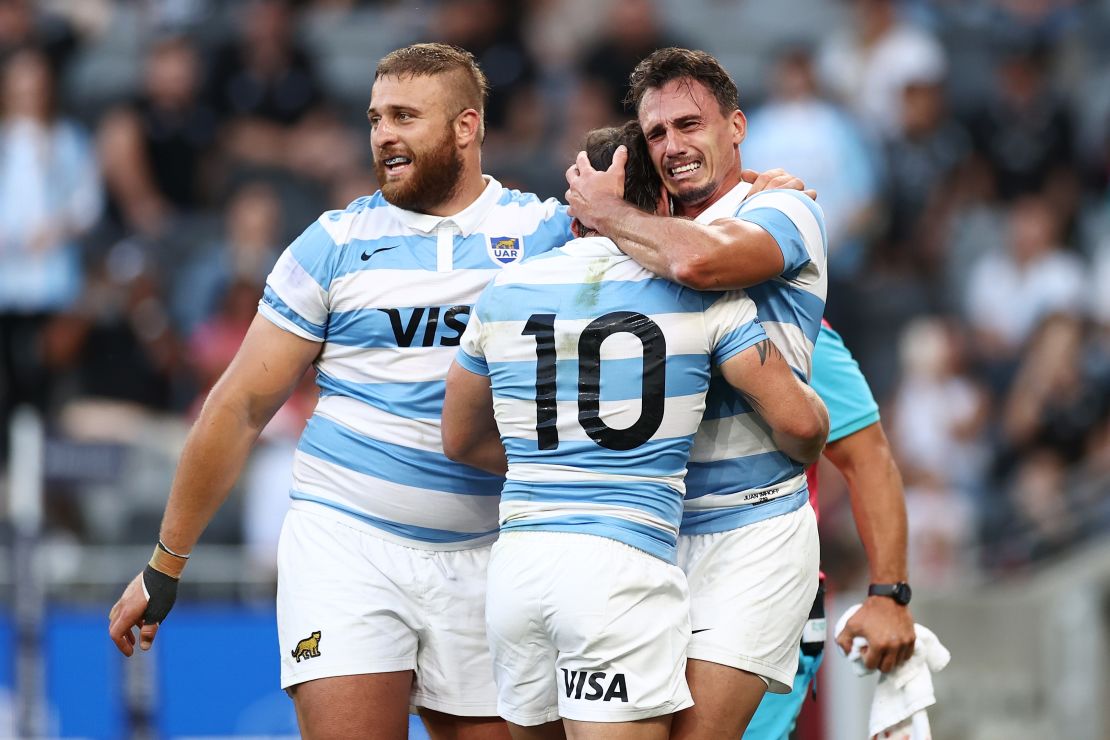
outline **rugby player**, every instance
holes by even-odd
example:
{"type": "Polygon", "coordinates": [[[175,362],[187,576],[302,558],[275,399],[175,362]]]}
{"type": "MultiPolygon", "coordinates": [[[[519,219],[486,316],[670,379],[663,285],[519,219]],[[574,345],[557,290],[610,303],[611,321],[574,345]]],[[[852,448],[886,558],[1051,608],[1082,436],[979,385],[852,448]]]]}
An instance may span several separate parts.
{"type": "MultiPolygon", "coordinates": [[[[668,47],[650,54],[631,72],[629,97],[673,210],[673,216],[645,214],[622,201],[623,153],[606,172],[593,168],[582,153],[568,173],[568,202],[576,218],[614,240],[621,249],[653,272],[699,290],[747,288],[766,331],[798,375],[806,379],[825,304],[827,243],[820,207],[797,191],[769,190],[748,198],[750,186],[742,180],[740,149],[746,126],[735,84],[714,57],[702,52],[668,47]]],[[[676,738],[740,738],[765,691],[789,693],[796,669],[799,640],[818,586],[818,544],[815,514],[809,505],[804,466],[784,455],[758,425],[743,398],[718,382],[710,388],[705,416],[691,455],[678,559],[690,585],[692,634],[687,675],[696,705],[676,715],[672,732],[676,738]]]]}
{"type": "MultiPolygon", "coordinates": [[[[517,739],[560,736],[559,717],[571,738],[667,738],[671,713],[692,704],[684,676],[685,650],[690,634],[685,576],[675,565],[686,461],[704,411],[712,364],[746,401],[775,445],[803,465],[817,458],[827,434],[827,417],[814,391],[799,380],[756,320],[754,304],[742,292],[712,293],[690,290],[651,273],[619,251],[614,243],[575,223],[576,241],[501,272],[479,297],[448,378],[441,430],[448,457],[507,476],[500,507],[501,534],[491,556],[486,615],[499,695],[498,707],[517,739]]],[[[640,137],[637,122],[591,133],[586,152],[594,167],[607,168],[619,143],[627,146],[625,198],[637,208],[653,211],[660,192],[644,147],[627,145],[640,137]]]]}
{"type": "Polygon", "coordinates": [[[282,254],[267,282],[259,311],[233,363],[211,393],[185,445],[168,501],[155,554],[111,611],[109,633],[124,655],[133,653],[137,626],[141,648],[148,649],[171,605],[185,564],[203,529],[232,487],[258,434],[310,365],[316,368],[321,398],[296,450],[291,503],[279,544],[277,608],[282,685],[293,697],[302,734],[312,738],[405,738],[410,703],[419,708],[432,736],[474,740],[508,737],[504,722],[496,717],[496,693],[485,631],[485,570],[496,527],[501,478],[451,461],[442,454],[439,425],[445,379],[474,300],[496,272],[522,258],[564,244],[570,237],[570,220],[559,203],[504,188],[480,169],[487,81],[469,53],[441,44],[418,44],[389,53],[377,65],[368,113],[379,192],[321,216],[282,254]]]}
{"type": "MultiPolygon", "coordinates": [[[[671,205],[672,217],[644,214],[628,207],[621,198],[622,155],[606,173],[593,169],[582,154],[568,172],[568,201],[575,216],[613,238],[623,251],[656,273],[701,290],[746,288],[768,333],[797,372],[807,378],[824,308],[827,243],[820,208],[796,192],[765,191],[753,196],[742,178],[740,149],[746,126],[735,85],[720,64],[705,52],[669,48],[652,53],[632,72],[630,96],[671,205]]],[[[705,420],[694,445],[687,481],[686,511],[679,543],[679,562],[690,579],[692,636],[687,673],[696,706],[675,716],[674,738],[739,737],[766,691],[789,693],[797,666],[797,645],[818,585],[815,516],[809,504],[804,470],[750,433],[746,409],[727,388],[711,387],[705,420]]],[[[884,600],[868,599],[853,628],[887,648],[874,654],[904,656],[907,614],[892,613],[884,600]]],[[[883,553],[898,549],[875,517],[866,524],[883,553]]],[[[876,582],[871,589],[882,593],[896,584],[876,582]]],[[[861,516],[876,514],[864,507],[861,516]]]]}

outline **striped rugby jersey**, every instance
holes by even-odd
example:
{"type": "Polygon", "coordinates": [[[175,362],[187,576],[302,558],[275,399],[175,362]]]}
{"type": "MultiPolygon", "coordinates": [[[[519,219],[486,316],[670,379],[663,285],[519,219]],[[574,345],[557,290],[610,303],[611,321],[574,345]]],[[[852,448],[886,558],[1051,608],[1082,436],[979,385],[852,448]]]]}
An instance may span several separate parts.
{"type": "MultiPolygon", "coordinates": [[[[770,429],[749,404],[718,375],[713,378],[706,402],[706,412],[690,457],[682,534],[699,534],[727,531],[796,510],[806,503],[808,492],[803,466],[780,452],[772,440],[770,429]]],[[[759,225],[774,237],[784,255],[784,269],[780,276],[745,290],[755,303],[761,324],[797,374],[808,380],[811,370],[813,349],[821,324],[827,289],[827,241],[822,211],[817,204],[798,190],[768,190],[744,200],[751,186],[742,182],[695,219],[704,225],[722,218],[736,218],[759,225]]]]}
{"type": "Polygon", "coordinates": [[[673,563],[682,510],[683,478],[694,435],[703,416],[712,363],[720,363],[767,337],[756,319],[755,306],[742,292],[709,293],[690,290],[650,273],[619,251],[610,239],[590,236],[501,272],[479,298],[462,341],[457,360],[466,370],[491,377],[495,416],[509,464],[500,510],[501,531],[542,530],[591,534],[615,539],[673,563]]]}
{"type": "Polygon", "coordinates": [[[441,217],[405,211],[389,204],[380,192],[355,201],[343,211],[326,212],[283,253],[269,277],[259,308],[261,314],[283,329],[324,345],[315,366],[321,398],[300,440],[294,459],[293,506],[323,507],[386,538],[422,549],[462,549],[488,542],[496,536],[498,499],[503,479],[448,460],[442,450],[440,423],[446,376],[475,300],[489,281],[507,265],[563,244],[571,237],[566,209],[557,202],[510,190],[488,177],[486,188],[476,201],[455,216],[441,217]]]}

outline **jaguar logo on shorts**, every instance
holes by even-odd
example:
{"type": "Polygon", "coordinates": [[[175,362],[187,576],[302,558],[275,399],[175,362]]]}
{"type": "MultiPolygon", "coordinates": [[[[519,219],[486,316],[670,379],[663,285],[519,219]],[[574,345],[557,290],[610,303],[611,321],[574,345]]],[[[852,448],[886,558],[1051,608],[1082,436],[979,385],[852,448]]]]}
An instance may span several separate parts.
{"type": "Polygon", "coordinates": [[[616,699],[626,703],[629,701],[626,679],[623,673],[608,674],[600,671],[571,671],[562,667],[564,685],[567,698],[582,699],[593,701],[601,700],[606,702],[616,699]]]}
{"type": "Polygon", "coordinates": [[[307,659],[320,656],[319,644],[321,637],[321,631],[313,631],[309,637],[299,641],[291,654],[299,664],[302,658],[307,659]]]}

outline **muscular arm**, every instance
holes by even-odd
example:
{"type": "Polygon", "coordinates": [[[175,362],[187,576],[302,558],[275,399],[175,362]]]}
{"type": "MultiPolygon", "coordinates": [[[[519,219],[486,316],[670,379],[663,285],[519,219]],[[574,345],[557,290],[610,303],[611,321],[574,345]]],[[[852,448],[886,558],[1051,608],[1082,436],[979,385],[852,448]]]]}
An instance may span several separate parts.
{"type": "MultiPolygon", "coordinates": [[[[908,580],[906,556],[907,546],[907,521],[902,481],[881,424],[877,422],[827,445],[825,453],[846,479],[855,523],[868,559],[871,583],[894,583],[908,580]]],[[[868,647],[864,655],[865,665],[887,673],[912,655],[915,638],[912,615],[908,608],[887,597],[871,596],[849,621],[836,641],[847,652],[855,635],[867,637],[868,647]]]]}
{"type": "MultiPolygon", "coordinates": [[[[567,173],[568,187],[566,198],[572,214],[584,224],[613,239],[623,251],[647,269],[661,276],[697,290],[725,290],[749,287],[779,276],[785,267],[782,251],[773,237],[758,225],[734,219],[721,219],[707,225],[680,218],[647,214],[623,199],[626,153],[621,146],[614,155],[612,165],[605,171],[594,170],[583,151],[567,173]]],[[[802,187],[802,181],[775,170],[762,181],[757,177],[752,193],[770,185],[778,187],[802,187]]]]}
{"type": "Polygon", "coordinates": [[[504,475],[507,470],[507,460],[494,418],[492,391],[488,377],[470,372],[454,361],[448,373],[441,428],[444,451],[448,458],[498,475],[504,475]]]}
{"type": "Polygon", "coordinates": [[[907,521],[901,476],[895,463],[881,423],[876,422],[848,436],[828,444],[824,452],[846,479],[855,523],[869,562],[871,582],[891,583],[908,580],[906,559],[907,537],[907,521]]]}
{"type": "Polygon", "coordinates": [[[793,459],[806,464],[816,461],[823,449],[829,428],[829,417],[823,402],[811,388],[798,380],[771,339],[766,339],[723,362],[720,367],[725,380],[743,394],[772,429],[772,438],[781,451],[793,459]]]}
{"type": "Polygon", "coordinates": [[[320,351],[320,344],[289,333],[260,316],[256,316],[235,358],[210,393],[187,438],[172,486],[161,528],[161,540],[175,552],[190,552],[207,524],[226,498],[245,463],[251,448],[261,431],[289,396],[320,351]]]}
{"type": "Polygon", "coordinates": [[[623,251],[650,271],[691,288],[701,290],[725,290],[749,287],[776,277],[785,269],[783,255],[774,238],[760,226],[737,219],[721,219],[707,225],[684,219],[647,214],[624,201],[606,198],[592,209],[591,216],[598,231],[614,240],[623,251]]]}
{"type": "MultiPolygon", "coordinates": [[[[174,553],[190,553],[205,527],[228,494],[244,465],[252,445],[275,412],[287,399],[320,350],[320,345],[282,330],[261,316],[256,316],[234,360],[208,396],[200,415],[189,433],[172,486],[161,527],[160,540],[174,553]]],[[[148,602],[141,572],[128,586],[110,613],[109,634],[122,653],[131,656],[136,641],[132,629],[139,625],[142,648],[149,649],[159,625],[142,621],[148,602]]]]}

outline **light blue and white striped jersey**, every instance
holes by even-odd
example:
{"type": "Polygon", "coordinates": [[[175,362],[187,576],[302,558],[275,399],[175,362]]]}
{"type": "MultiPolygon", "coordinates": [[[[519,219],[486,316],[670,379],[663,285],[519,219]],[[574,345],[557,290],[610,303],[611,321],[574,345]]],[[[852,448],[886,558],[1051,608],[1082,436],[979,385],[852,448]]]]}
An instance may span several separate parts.
{"type": "Polygon", "coordinates": [[[501,272],[478,299],[457,358],[465,369],[491,377],[495,415],[509,465],[501,501],[500,520],[502,531],[541,530],[591,534],[616,539],[673,563],[682,510],[683,478],[694,435],[702,418],[713,362],[720,363],[768,336],[756,320],[755,305],[742,292],[706,293],[687,289],[650,273],[619,251],[610,239],[590,236],[501,272]]]}
{"type": "Polygon", "coordinates": [[[448,460],[442,450],[440,426],[445,380],[475,299],[504,266],[563,244],[571,237],[567,212],[559,203],[504,188],[489,177],[486,188],[475,202],[454,216],[440,217],[406,211],[389,204],[380,193],[355,200],[346,210],[326,212],[283,253],[269,277],[259,311],[282,329],[323,344],[316,366],[320,400],[300,440],[294,461],[293,506],[323,506],[387,538],[423,549],[464,549],[496,537],[498,499],[503,479],[448,460]]]}
{"type": "MultiPolygon", "coordinates": [[[[794,510],[804,505],[809,496],[803,466],[779,451],[764,420],[719,376],[714,376],[707,399],[705,417],[697,435],[690,459],[682,534],[701,534],[731,530],[794,510]]],[[[724,218],[735,218],[757,224],[774,237],[784,256],[784,270],[778,277],[745,290],[755,303],[762,326],[800,378],[809,379],[814,344],[820,329],[827,289],[827,240],[821,208],[803,193],[792,190],[769,190],[744,200],[751,186],[742,182],[695,219],[706,224],[724,218]]]]}

